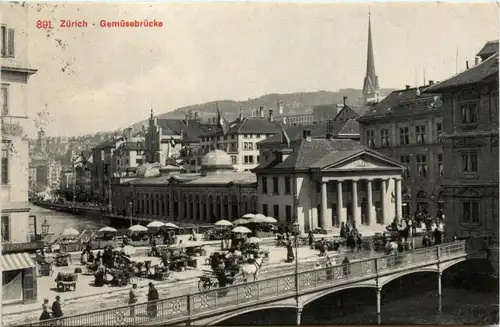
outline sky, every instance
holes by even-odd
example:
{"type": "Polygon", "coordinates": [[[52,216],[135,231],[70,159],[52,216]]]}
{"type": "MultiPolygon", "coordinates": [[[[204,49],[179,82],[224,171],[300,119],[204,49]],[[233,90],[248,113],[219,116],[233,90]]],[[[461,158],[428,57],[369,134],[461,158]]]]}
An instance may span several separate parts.
{"type": "Polygon", "coordinates": [[[496,4],[406,3],[309,4],[289,3],[153,3],[70,3],[54,5],[30,5],[27,20],[29,39],[28,58],[30,66],[39,70],[29,81],[29,114],[44,110],[48,112],[46,130],[49,135],[71,136],[123,128],[148,117],[151,106],[159,114],[187,105],[225,99],[244,100],[270,93],[287,93],[326,90],[333,91],[343,88],[361,88],[366,68],[367,27],[369,10],[371,15],[376,70],[382,88],[403,88],[407,84],[423,83],[424,73],[427,80],[442,80],[456,73],[458,60],[459,71],[465,69],[465,61],[473,62],[475,55],[488,40],[498,39],[498,8],[496,4]],[[155,20],[163,22],[162,28],[99,28],[99,20],[121,20],[155,20]],[[86,28],[59,28],[59,20],[86,20],[90,26],[86,28]],[[50,31],[36,28],[36,20],[52,20],[55,27],[50,31]]]}

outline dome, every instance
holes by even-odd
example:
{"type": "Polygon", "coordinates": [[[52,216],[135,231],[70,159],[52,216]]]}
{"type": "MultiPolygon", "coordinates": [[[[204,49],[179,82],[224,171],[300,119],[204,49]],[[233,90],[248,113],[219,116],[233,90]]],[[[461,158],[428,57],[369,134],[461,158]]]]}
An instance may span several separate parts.
{"type": "Polygon", "coordinates": [[[136,176],[139,177],[151,177],[160,176],[160,172],[161,164],[157,163],[146,163],[139,166],[136,171],[136,176]]]}
{"type": "Polygon", "coordinates": [[[205,155],[205,156],[202,160],[201,166],[202,170],[213,170],[228,169],[233,170],[234,168],[232,162],[232,158],[225,152],[221,150],[217,149],[212,151],[205,155]]]}

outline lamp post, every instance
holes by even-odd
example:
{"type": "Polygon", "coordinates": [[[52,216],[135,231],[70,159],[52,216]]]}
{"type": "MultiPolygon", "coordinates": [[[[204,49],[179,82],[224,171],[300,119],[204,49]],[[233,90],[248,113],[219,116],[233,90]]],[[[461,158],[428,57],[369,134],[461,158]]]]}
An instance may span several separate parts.
{"type": "Polygon", "coordinates": [[[292,228],[292,232],[294,236],[295,248],[295,289],[296,293],[295,295],[297,310],[297,325],[300,325],[301,319],[301,312],[302,308],[300,307],[299,300],[299,279],[298,275],[299,271],[298,258],[298,237],[300,234],[300,227],[298,222],[297,220],[293,223],[292,228]]]}
{"type": "Polygon", "coordinates": [[[132,199],[129,203],[129,214],[130,224],[130,228],[133,224],[133,202],[132,199]]]}
{"type": "Polygon", "coordinates": [[[50,226],[45,218],[44,221],[41,226],[42,231],[42,235],[44,238],[47,234],[48,235],[49,230],[50,226]]]}

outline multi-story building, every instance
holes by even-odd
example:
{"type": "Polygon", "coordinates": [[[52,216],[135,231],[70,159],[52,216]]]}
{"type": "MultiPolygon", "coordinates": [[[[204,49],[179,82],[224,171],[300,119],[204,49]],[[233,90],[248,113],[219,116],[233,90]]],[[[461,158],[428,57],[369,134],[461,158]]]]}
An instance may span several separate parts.
{"type": "Polygon", "coordinates": [[[362,233],[373,233],[385,230],[385,225],[391,223],[395,216],[401,215],[401,175],[403,168],[401,164],[362,145],[358,141],[347,139],[335,139],[331,137],[313,138],[309,129],[304,129],[301,139],[291,139],[283,129],[281,138],[274,142],[264,141],[258,144],[261,152],[259,166],[252,170],[257,176],[258,185],[257,189],[258,203],[257,212],[277,219],[280,224],[290,225],[297,220],[302,232],[319,228],[338,234],[342,223],[355,224],[362,233]]]}
{"type": "Polygon", "coordinates": [[[264,117],[264,109],[260,107],[261,112],[258,118],[248,118],[241,116],[229,124],[229,130],[225,136],[220,128],[216,128],[200,136],[200,151],[198,157],[200,162],[206,153],[215,147],[224,151],[231,156],[234,169],[238,171],[249,171],[257,166],[260,160],[257,143],[280,132],[281,130],[281,122],[275,120],[274,114],[273,110],[269,110],[268,116],[264,117]]]}
{"type": "Polygon", "coordinates": [[[121,144],[114,152],[115,156],[114,158],[115,162],[116,170],[114,176],[117,177],[123,177],[135,172],[138,166],[142,165],[144,162],[145,146],[143,141],[138,140],[132,136],[132,128],[125,129],[125,135],[126,141],[121,144]]]}
{"type": "Polygon", "coordinates": [[[141,165],[137,170],[135,176],[125,177],[113,184],[112,208],[114,213],[156,219],[169,219],[177,221],[213,223],[221,219],[233,220],[247,213],[255,212],[256,206],[255,186],[256,184],[255,175],[249,172],[235,172],[231,157],[222,150],[213,150],[203,157],[200,173],[181,173],[179,167],[171,166],[163,166],[158,163],[141,165]]]}
{"type": "MultiPolygon", "coordinates": [[[[443,112],[441,95],[432,93],[423,93],[429,85],[411,88],[408,84],[405,89],[395,91],[369,109],[358,121],[361,128],[362,143],[371,148],[404,164],[406,168],[403,174],[403,215],[407,216],[419,213],[427,213],[435,217],[443,213],[444,208],[443,193],[441,186],[445,167],[443,159],[443,150],[441,135],[443,128],[443,112]]],[[[431,86],[434,82],[429,81],[431,86]]]]}
{"type": "Polygon", "coordinates": [[[471,68],[427,89],[426,93],[441,93],[443,98],[443,129],[442,133],[444,152],[444,174],[443,183],[446,221],[445,234],[476,238],[489,237],[494,241],[490,244],[493,255],[490,258],[498,274],[499,204],[499,148],[498,144],[499,116],[498,41],[487,43],[478,54],[482,61],[471,68]]]}
{"type": "Polygon", "coordinates": [[[43,247],[43,242],[31,242],[31,234],[37,225],[32,225],[29,214],[30,206],[28,201],[29,151],[28,141],[25,132],[29,122],[27,101],[28,97],[28,81],[30,76],[36,73],[35,69],[30,68],[27,61],[28,41],[28,34],[26,28],[26,22],[28,18],[27,6],[5,6],[0,24],[1,86],[1,121],[2,157],[0,169],[1,195],[1,230],[2,252],[1,264],[2,276],[2,305],[16,303],[37,302],[37,280],[36,265],[31,255],[38,249],[43,247]]]}
{"type": "Polygon", "coordinates": [[[47,183],[46,185],[52,188],[57,187],[59,184],[60,177],[60,173],[62,169],[61,163],[60,162],[55,160],[51,160],[48,164],[47,183]]]}

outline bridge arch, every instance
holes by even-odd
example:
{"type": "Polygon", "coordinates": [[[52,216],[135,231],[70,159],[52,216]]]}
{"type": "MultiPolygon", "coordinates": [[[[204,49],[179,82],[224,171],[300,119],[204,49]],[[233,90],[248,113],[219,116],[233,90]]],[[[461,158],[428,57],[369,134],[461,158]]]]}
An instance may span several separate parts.
{"type": "Polygon", "coordinates": [[[232,311],[222,315],[216,317],[212,320],[205,322],[206,325],[215,325],[225,321],[226,320],[242,315],[253,312],[266,310],[277,309],[292,309],[296,310],[296,304],[294,303],[280,304],[273,303],[260,306],[249,307],[238,310],[232,311]]]}
{"type": "Polygon", "coordinates": [[[302,306],[305,307],[306,305],[311,303],[325,296],[345,290],[351,289],[366,288],[371,288],[376,289],[377,287],[375,281],[372,283],[352,284],[344,285],[339,287],[331,288],[325,290],[321,292],[311,294],[311,295],[304,298],[303,298],[302,302],[302,306]]]}
{"type": "Polygon", "coordinates": [[[436,275],[439,271],[436,266],[433,266],[429,267],[421,267],[421,268],[404,271],[402,271],[398,273],[386,276],[383,277],[379,279],[379,287],[381,288],[386,285],[393,281],[405,276],[413,274],[424,273],[436,273],[436,275]]]}

